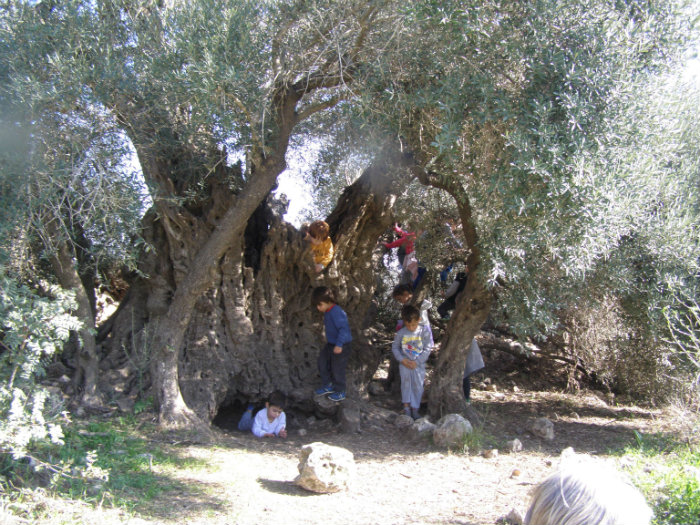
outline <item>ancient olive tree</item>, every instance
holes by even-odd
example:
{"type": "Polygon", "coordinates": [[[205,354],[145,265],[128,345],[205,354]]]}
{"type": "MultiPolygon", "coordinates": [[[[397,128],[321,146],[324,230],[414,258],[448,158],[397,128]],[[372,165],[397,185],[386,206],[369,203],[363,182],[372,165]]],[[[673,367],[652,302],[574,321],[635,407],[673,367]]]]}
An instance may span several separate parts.
{"type": "Polygon", "coordinates": [[[311,287],[323,283],[336,287],[353,321],[357,340],[357,359],[363,359],[363,324],[374,284],[369,268],[377,238],[388,222],[393,197],[391,180],[409,160],[388,142],[365,173],[344,195],[330,221],[337,259],[323,274],[315,274],[300,234],[276,214],[270,193],[286,165],[285,156],[296,133],[313,127],[315,116],[355,96],[351,88],[361,78],[363,65],[371,63],[392,38],[393,6],[360,2],[197,2],[192,4],[144,2],[78,2],[11,6],[5,42],[15,41],[17,53],[9,73],[17,83],[22,75],[44,84],[37,96],[69,120],[83,117],[82,108],[96,108],[112,117],[132,143],[154,204],[143,219],[144,250],[138,273],[116,316],[100,334],[106,370],[127,366],[123,348],[146,347],[150,349],[151,377],[163,424],[186,424],[211,418],[222,403],[238,399],[262,397],[277,387],[303,398],[315,378],[315,355],[320,339],[319,318],[310,307],[308,298],[311,287]]]}
{"type": "Polygon", "coordinates": [[[26,81],[41,106],[73,122],[92,112],[108,115],[133,145],[154,206],[143,217],[144,250],[120,309],[99,332],[105,383],[134,369],[134,349],[144,349],[162,424],[187,425],[212,418],[223,404],[264,397],[277,387],[290,393],[293,403],[305,404],[316,377],[315,357],[320,341],[320,318],[308,303],[309,291],[318,283],[335,287],[355,329],[356,388],[371,377],[378,356],[369,331],[378,239],[391,223],[393,202],[409,174],[451,196],[461,219],[471,274],[442,346],[431,390],[430,409],[435,414],[464,408],[458,387],[466,345],[488,315],[495,295],[499,309],[517,313],[509,321],[517,328],[534,325],[544,332],[556,325],[557,306],[575,297],[581,288],[566,286],[568,274],[581,284],[588,269],[605,256],[604,242],[595,243],[594,255],[582,261],[580,248],[588,226],[597,222],[584,212],[594,205],[596,179],[583,177],[580,162],[594,151],[600,131],[608,133],[611,94],[630,79],[654,69],[679,32],[675,4],[586,2],[306,2],[201,1],[192,3],[109,1],[8,6],[4,42],[14,55],[5,72],[16,86],[26,81]],[[291,145],[322,132],[333,135],[335,118],[348,118],[373,136],[372,158],[359,179],[345,190],[328,219],[336,251],[334,263],[317,275],[299,231],[280,219],[280,206],[271,195],[291,145]]]}

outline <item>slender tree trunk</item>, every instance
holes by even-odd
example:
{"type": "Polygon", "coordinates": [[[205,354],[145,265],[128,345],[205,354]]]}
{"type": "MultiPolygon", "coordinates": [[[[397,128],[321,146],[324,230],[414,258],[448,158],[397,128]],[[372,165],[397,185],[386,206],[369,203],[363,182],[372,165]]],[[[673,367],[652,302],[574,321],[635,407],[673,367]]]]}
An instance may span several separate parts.
{"type": "Polygon", "coordinates": [[[434,369],[428,401],[429,412],[436,418],[448,413],[464,413],[467,407],[462,390],[462,380],[465,367],[467,354],[471,341],[478,333],[490,310],[492,297],[482,280],[480,273],[481,259],[476,229],[468,196],[462,186],[456,180],[446,177],[441,177],[423,170],[416,170],[419,179],[424,184],[445,190],[454,198],[459,212],[465,238],[465,245],[469,252],[467,259],[468,277],[464,290],[458,296],[455,310],[447,327],[446,334],[441,343],[437,363],[434,369]]]}
{"type": "Polygon", "coordinates": [[[76,372],[77,386],[81,394],[81,403],[86,406],[98,407],[104,404],[98,385],[99,362],[96,349],[95,334],[95,318],[88,295],[77,271],[77,261],[70,246],[65,242],[59,242],[51,259],[52,266],[61,286],[66,289],[74,292],[78,308],[76,314],[83,324],[83,328],[78,332],[78,368],[76,372]]]}

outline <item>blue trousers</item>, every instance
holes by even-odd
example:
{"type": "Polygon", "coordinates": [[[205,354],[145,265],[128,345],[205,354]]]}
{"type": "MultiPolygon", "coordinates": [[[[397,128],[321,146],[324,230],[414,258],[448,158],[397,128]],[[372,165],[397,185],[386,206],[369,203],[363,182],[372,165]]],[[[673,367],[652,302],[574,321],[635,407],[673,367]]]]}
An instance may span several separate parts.
{"type": "Polygon", "coordinates": [[[332,385],[334,391],[339,392],[346,392],[346,368],[351,348],[351,343],[343,344],[343,351],[339,354],[333,353],[334,344],[330,343],[326,343],[320,350],[317,363],[322,385],[332,385]]]}
{"type": "Polygon", "coordinates": [[[252,429],[254,419],[252,410],[246,410],[243,414],[238,424],[238,430],[243,431],[251,431],[252,429]]]}

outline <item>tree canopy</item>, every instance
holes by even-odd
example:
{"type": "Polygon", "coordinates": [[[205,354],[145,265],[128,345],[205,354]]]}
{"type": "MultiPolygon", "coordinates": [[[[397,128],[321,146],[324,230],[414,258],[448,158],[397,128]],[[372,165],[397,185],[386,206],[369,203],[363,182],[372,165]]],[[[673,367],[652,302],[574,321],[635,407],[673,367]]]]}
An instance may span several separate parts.
{"type": "MultiPolygon", "coordinates": [[[[297,298],[319,278],[341,289],[359,317],[365,313],[377,288],[366,270],[377,262],[376,242],[394,216],[429,229],[434,208],[460,219],[470,280],[447,331],[436,372],[434,410],[442,410],[465,355],[462,340],[473,337],[488,316],[519,336],[550,337],[572,329],[578,320],[608,305],[628,327],[610,336],[656,347],[653,372],[693,370],[692,338],[678,321],[688,312],[698,281],[697,89],[674,87],[666,73],[681,67],[682,52],[697,38],[695,4],[682,1],[462,1],[432,2],[240,1],[152,2],[74,0],[66,2],[12,2],[4,6],[0,24],[0,117],[9,140],[4,142],[2,199],[14,205],[2,217],[2,230],[14,232],[3,247],[4,257],[18,263],[26,230],[15,219],[30,221],[46,247],[32,252],[64,286],[85,292],[85,268],[106,256],[119,260],[120,251],[140,248],[130,280],[132,317],[140,305],[139,323],[113,322],[109,345],[125,344],[127,331],[152,334],[150,375],[164,422],[194,421],[179,386],[189,384],[185,397],[194,395],[199,383],[179,377],[194,348],[223,348],[239,361],[197,412],[211,411],[228,398],[250,393],[253,376],[272,373],[256,366],[250,354],[259,346],[278,348],[292,364],[303,351],[300,343],[285,351],[283,340],[305,340],[310,319],[297,298]],[[335,189],[329,220],[339,251],[333,268],[321,276],[307,275],[303,248],[292,229],[273,218],[270,196],[291,148],[310,144],[321,145],[320,163],[311,174],[314,183],[335,189]],[[142,198],[125,162],[133,146],[153,205],[142,219],[142,198]],[[349,165],[363,167],[361,177],[338,177],[349,165]],[[287,273],[285,282],[270,281],[274,268],[287,273]],[[141,219],[143,241],[135,242],[135,223],[141,219]],[[273,261],[272,247],[288,257],[273,261]]],[[[91,319],[89,284],[81,316],[94,330],[94,306],[91,319]]],[[[311,373],[295,370],[286,381],[292,389],[311,373]]],[[[619,342],[607,342],[609,356],[620,350],[619,342]]],[[[372,342],[358,319],[367,349],[372,342]]]]}

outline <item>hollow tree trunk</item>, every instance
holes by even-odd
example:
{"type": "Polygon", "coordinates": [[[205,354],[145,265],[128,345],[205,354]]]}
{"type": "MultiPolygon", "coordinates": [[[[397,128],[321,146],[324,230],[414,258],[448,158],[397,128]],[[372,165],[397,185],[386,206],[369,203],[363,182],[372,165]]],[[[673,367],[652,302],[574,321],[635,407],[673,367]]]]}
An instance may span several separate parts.
{"type": "MultiPolygon", "coordinates": [[[[174,274],[172,239],[193,237],[194,231],[173,234],[163,220],[153,220],[154,214],[148,215],[148,242],[156,248],[144,260],[142,272],[152,277],[134,282],[127,300],[145,302],[146,309],[138,312],[133,305],[123,303],[112,325],[113,337],[106,340],[113,353],[116,347],[129,342],[129,324],[136,328],[156,325],[159,333],[183,330],[180,350],[153,356],[154,387],[164,389],[175,383],[177,390],[158,392],[164,401],[174,400],[168,411],[177,412],[188,406],[199,420],[211,421],[222,405],[237,401],[261,401],[277,388],[289,394],[292,405],[306,406],[318,381],[316,359],[323,340],[322,316],[310,305],[310,293],[314,286],[327,285],[337,290],[339,302],[348,314],[354,338],[354,352],[350,368],[350,389],[361,389],[376,368],[377,359],[370,332],[366,328],[372,317],[368,316],[376,283],[373,268],[377,254],[377,239],[392,221],[391,210],[396,197],[393,189],[403,187],[397,181],[411,160],[392,147],[387,147],[359,179],[344,192],[335,210],[328,218],[336,251],[335,259],[322,273],[316,274],[308,245],[297,230],[272,211],[270,198],[265,199],[238,229],[244,233],[233,238],[222,255],[215,258],[206,275],[211,283],[203,293],[194,296],[190,314],[174,315],[175,296],[184,291],[173,290],[174,274]],[[174,326],[164,319],[174,319],[183,324],[174,326]]],[[[211,185],[211,198],[198,216],[201,222],[214,221],[225,206],[225,187],[211,185]]],[[[182,278],[180,290],[188,290],[187,278],[182,278]]],[[[200,234],[206,234],[207,228],[202,225],[200,234]]]]}

